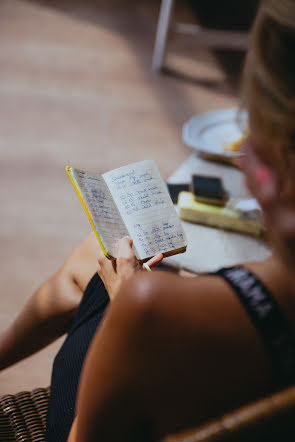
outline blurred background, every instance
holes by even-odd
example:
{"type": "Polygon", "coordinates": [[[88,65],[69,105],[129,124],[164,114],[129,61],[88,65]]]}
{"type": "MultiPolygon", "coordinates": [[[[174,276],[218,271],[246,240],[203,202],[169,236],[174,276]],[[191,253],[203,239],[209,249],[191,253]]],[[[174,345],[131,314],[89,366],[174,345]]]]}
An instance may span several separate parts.
{"type": "MultiPolygon", "coordinates": [[[[0,159],[1,163],[0,184],[0,262],[1,282],[0,333],[9,325],[33,291],[61,265],[72,250],[90,231],[90,226],[65,172],[65,165],[89,168],[104,172],[131,162],[146,159],[155,159],[165,180],[190,154],[191,150],[183,144],[181,136],[182,124],[193,115],[237,104],[240,74],[245,52],[229,51],[215,51],[198,44],[198,39],[191,36],[174,35],[169,40],[165,68],[162,73],[154,73],[151,68],[156,29],[161,0],[0,0],[0,159]]],[[[226,29],[248,30],[252,21],[258,1],[208,0],[176,1],[172,21],[201,24],[226,29]]],[[[63,338],[46,349],[0,374],[0,395],[49,385],[53,358],[61,344],[63,338]]]]}

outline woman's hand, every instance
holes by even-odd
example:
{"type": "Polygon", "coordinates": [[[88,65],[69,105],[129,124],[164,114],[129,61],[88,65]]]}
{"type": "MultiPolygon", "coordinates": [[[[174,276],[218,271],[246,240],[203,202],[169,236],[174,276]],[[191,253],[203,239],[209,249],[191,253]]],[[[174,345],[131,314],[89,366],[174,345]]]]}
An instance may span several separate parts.
{"type": "MultiPolygon", "coordinates": [[[[98,259],[98,269],[97,271],[105,286],[111,300],[113,299],[119,291],[122,284],[133,276],[138,272],[143,270],[142,266],[138,261],[132,249],[132,239],[125,237],[118,241],[117,248],[117,260],[111,260],[107,259],[101,250],[98,259]]],[[[146,263],[151,268],[157,266],[163,259],[163,254],[157,254],[146,263]]]]}
{"type": "Polygon", "coordinates": [[[245,175],[249,189],[259,202],[262,208],[265,225],[270,235],[270,238],[276,250],[287,266],[293,273],[295,269],[295,195],[284,195],[281,191],[279,183],[285,177],[278,177],[273,169],[263,163],[254,152],[249,142],[245,143],[242,149],[245,155],[241,161],[241,168],[245,175]]]}

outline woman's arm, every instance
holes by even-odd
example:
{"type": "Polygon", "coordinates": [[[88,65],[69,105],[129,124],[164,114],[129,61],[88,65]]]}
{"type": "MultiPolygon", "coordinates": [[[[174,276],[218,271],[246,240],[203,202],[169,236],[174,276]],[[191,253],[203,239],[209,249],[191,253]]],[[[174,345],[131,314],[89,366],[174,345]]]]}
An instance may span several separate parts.
{"type": "Polygon", "coordinates": [[[0,339],[0,370],[6,368],[41,349],[53,341],[66,332],[79,303],[84,290],[89,280],[96,270],[97,266],[97,257],[99,246],[97,241],[92,233],[88,238],[77,247],[59,270],[40,287],[29,299],[21,311],[8,329],[1,334],[0,339]]]}
{"type": "Polygon", "coordinates": [[[165,434],[196,425],[265,393],[270,386],[271,370],[268,356],[251,322],[231,288],[218,276],[207,276],[189,279],[161,272],[150,274],[141,274],[124,285],[110,308],[100,329],[93,341],[82,372],[77,405],[77,417],[69,438],[70,442],[97,440],[97,435],[106,442],[141,440],[143,430],[151,431],[149,440],[157,440],[165,434]]]}

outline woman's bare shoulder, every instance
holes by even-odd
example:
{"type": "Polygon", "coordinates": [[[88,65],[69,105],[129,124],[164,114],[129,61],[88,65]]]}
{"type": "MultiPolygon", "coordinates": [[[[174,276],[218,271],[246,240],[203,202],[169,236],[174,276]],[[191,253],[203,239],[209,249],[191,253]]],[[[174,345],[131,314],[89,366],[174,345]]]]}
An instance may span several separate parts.
{"type": "Polygon", "coordinates": [[[218,331],[229,334],[234,333],[235,328],[239,330],[240,338],[248,339],[250,334],[252,339],[256,340],[256,332],[245,310],[232,287],[221,277],[214,274],[199,276],[195,278],[185,278],[168,272],[158,271],[151,274],[140,275],[129,282],[127,290],[123,290],[122,296],[124,303],[130,301],[131,309],[136,310],[135,305],[143,306],[142,310],[154,318],[159,318],[161,325],[165,324],[169,327],[173,327],[173,323],[184,324],[191,335],[196,337],[201,332],[210,334],[213,330],[218,336],[218,331]]]}
{"type": "MultiPolygon", "coordinates": [[[[224,279],[216,275],[206,275],[193,278],[185,278],[166,272],[158,272],[139,276],[129,283],[128,290],[124,289],[122,295],[133,310],[135,304],[143,305],[143,321],[137,322],[135,333],[139,344],[134,353],[146,370],[152,378],[158,379],[157,388],[160,397],[164,398],[157,411],[159,415],[166,409],[161,421],[169,420],[188,425],[193,422],[195,416],[188,414],[193,410],[198,413],[200,420],[213,416],[219,410],[225,411],[229,407],[253,398],[267,388],[270,378],[270,366],[267,353],[253,324],[234,291],[224,279]],[[171,385],[175,385],[174,377],[178,373],[180,390],[174,388],[172,397],[171,385]],[[197,396],[203,405],[200,410],[195,403],[197,396]],[[158,373],[166,373],[165,381],[158,373]],[[213,392],[210,401],[207,396],[209,391],[213,392]],[[204,406],[210,403],[210,409],[204,406]],[[183,405],[178,407],[175,403],[183,405]]],[[[154,401],[150,408],[154,410],[159,406],[154,401]]],[[[141,371],[137,368],[137,377],[141,371]]],[[[153,388],[149,386],[148,392],[153,388]]]]}

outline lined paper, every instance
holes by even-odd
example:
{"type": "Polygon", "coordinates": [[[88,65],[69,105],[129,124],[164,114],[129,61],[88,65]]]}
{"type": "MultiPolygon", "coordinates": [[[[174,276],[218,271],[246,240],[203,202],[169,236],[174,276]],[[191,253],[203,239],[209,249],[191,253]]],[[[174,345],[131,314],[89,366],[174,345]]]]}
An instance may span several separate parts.
{"type": "Polygon", "coordinates": [[[93,223],[106,250],[114,257],[116,253],[116,244],[119,239],[125,236],[129,236],[129,234],[119,212],[107,187],[103,178],[97,173],[71,168],[71,174],[79,186],[91,216],[93,223]]]}
{"type": "Polygon", "coordinates": [[[139,255],[139,259],[144,259],[161,252],[165,252],[185,246],[187,242],[186,237],[168,192],[167,187],[160,174],[154,161],[148,160],[119,168],[106,173],[102,175],[121,214],[123,220],[133,240],[139,255]]]}

